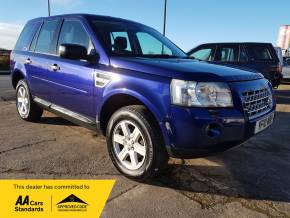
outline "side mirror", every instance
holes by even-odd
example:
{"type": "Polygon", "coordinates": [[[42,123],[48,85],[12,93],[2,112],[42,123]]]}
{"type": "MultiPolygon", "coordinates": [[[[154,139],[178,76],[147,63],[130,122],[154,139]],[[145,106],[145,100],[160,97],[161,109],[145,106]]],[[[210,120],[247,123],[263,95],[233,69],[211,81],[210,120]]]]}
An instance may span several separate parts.
{"type": "Polygon", "coordinates": [[[59,47],[59,54],[61,58],[69,59],[74,60],[87,60],[88,55],[87,54],[87,49],[83,46],[75,44],[61,44],[59,47]]]}
{"type": "Polygon", "coordinates": [[[100,57],[99,53],[97,53],[95,49],[92,49],[90,52],[90,54],[88,54],[86,60],[91,63],[94,64],[99,62],[100,57]]]}

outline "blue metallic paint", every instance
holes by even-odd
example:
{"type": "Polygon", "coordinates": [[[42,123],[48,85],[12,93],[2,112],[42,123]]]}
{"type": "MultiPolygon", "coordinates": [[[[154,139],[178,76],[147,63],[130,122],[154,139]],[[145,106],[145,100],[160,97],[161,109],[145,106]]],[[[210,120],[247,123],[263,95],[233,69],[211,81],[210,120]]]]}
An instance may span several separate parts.
{"type": "MultiPolygon", "coordinates": [[[[134,97],[143,103],[153,114],[160,126],[166,146],[175,149],[194,150],[200,148],[207,148],[229,143],[233,146],[239,144],[253,135],[254,120],[249,121],[243,111],[241,100],[241,93],[245,90],[256,89],[262,86],[268,85],[261,75],[237,69],[185,59],[157,59],[109,57],[90,25],[90,18],[109,19],[117,18],[102,17],[89,15],[67,15],[53,17],[61,19],[78,19],[82,21],[99,55],[99,64],[94,64],[80,61],[64,60],[55,55],[39,54],[26,51],[13,51],[11,56],[12,78],[16,72],[21,72],[28,82],[32,95],[39,97],[66,108],[99,121],[103,106],[113,95],[124,94],[134,97]],[[233,108],[214,108],[183,107],[171,105],[170,92],[170,83],[172,78],[196,81],[204,81],[227,82],[232,90],[234,104],[233,108]],[[111,75],[111,82],[103,88],[94,86],[94,74],[97,70],[111,75]],[[220,134],[213,136],[207,135],[206,129],[209,124],[217,124],[221,129],[220,134]],[[61,69],[54,73],[48,67],[53,64],[58,64],[61,69]],[[32,59],[32,64],[28,65],[24,62],[28,57],[32,59]]],[[[42,21],[47,18],[40,18],[33,21],[42,21]]],[[[125,22],[130,26],[130,21],[119,20],[125,22]]],[[[271,113],[275,107],[267,113],[271,113]]]]}
{"type": "Polygon", "coordinates": [[[141,72],[115,68],[111,70],[116,72],[112,73],[112,80],[103,90],[99,89],[99,94],[97,97],[96,102],[100,102],[97,108],[97,119],[99,119],[100,114],[102,107],[107,100],[111,97],[118,94],[125,94],[134,97],[140,101],[149,109],[156,119],[160,126],[163,134],[164,142],[169,144],[169,140],[164,124],[170,115],[170,98],[169,94],[170,84],[170,79],[158,76],[154,76],[149,77],[145,74],[141,72]]]}
{"type": "Polygon", "coordinates": [[[251,72],[245,71],[239,69],[226,67],[225,66],[217,65],[200,61],[185,59],[162,59],[136,58],[119,58],[111,57],[111,65],[120,67],[125,69],[139,71],[149,74],[178,79],[189,80],[200,82],[204,81],[221,82],[244,81],[263,78],[262,74],[256,74],[251,72]]]}

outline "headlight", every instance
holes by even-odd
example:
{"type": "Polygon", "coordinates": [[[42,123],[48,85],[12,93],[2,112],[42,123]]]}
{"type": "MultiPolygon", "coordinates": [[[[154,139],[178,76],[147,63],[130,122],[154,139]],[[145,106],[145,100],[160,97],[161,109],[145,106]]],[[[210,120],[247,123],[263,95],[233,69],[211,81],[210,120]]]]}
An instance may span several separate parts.
{"type": "Polygon", "coordinates": [[[230,89],[226,83],[216,82],[198,82],[179,80],[173,79],[171,82],[171,95],[172,103],[178,105],[188,106],[207,107],[232,107],[233,105],[232,97],[230,89]]]}

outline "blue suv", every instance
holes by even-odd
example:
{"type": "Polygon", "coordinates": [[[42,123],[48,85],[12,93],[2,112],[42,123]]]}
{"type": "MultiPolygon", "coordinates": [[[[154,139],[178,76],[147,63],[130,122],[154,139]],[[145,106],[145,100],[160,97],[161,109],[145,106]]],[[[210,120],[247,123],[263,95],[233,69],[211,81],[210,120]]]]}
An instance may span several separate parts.
{"type": "Polygon", "coordinates": [[[18,113],[22,119],[29,121],[40,121],[44,109],[55,113],[71,121],[99,132],[106,136],[109,154],[114,164],[119,171],[132,179],[143,180],[153,176],[166,165],[169,157],[190,158],[222,151],[238,145],[265,129],[273,122],[275,107],[271,84],[260,74],[190,59],[184,52],[157,31],[147,26],[131,21],[111,17],[81,14],[75,14],[33,19],[26,24],[11,55],[12,84],[16,90],[17,99],[16,104],[18,113]]]}

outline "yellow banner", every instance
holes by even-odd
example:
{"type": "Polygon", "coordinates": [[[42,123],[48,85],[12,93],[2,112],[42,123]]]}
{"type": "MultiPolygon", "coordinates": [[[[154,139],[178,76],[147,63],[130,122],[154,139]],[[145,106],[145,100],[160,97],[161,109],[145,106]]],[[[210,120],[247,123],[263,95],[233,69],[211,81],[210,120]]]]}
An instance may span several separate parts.
{"type": "Polygon", "coordinates": [[[114,180],[0,180],[0,217],[3,218],[96,218],[100,216],[115,182],[114,180]]]}

